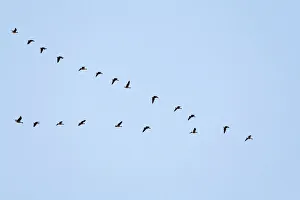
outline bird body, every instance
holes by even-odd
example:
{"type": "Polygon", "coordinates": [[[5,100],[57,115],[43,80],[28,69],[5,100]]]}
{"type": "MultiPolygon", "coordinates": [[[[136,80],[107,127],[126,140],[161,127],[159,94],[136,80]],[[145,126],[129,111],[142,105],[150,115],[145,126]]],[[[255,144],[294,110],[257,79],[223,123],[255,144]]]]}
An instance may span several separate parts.
{"type": "Polygon", "coordinates": [[[114,126],[118,128],[119,127],[123,127],[121,126],[122,122],[121,120],[117,125],[114,126]]]}
{"type": "Polygon", "coordinates": [[[56,125],[56,126],[60,126],[64,125],[63,122],[64,121],[59,121],[56,125]]]}
{"type": "Polygon", "coordinates": [[[230,129],[230,127],[226,125],[226,126],[223,127],[223,129],[224,135],[226,131],[229,127],[230,129]]]}
{"type": "Polygon", "coordinates": [[[37,121],[33,123],[33,127],[35,127],[39,124],[41,123],[37,121]]]}
{"type": "Polygon", "coordinates": [[[182,107],[180,106],[176,106],[174,110],[174,112],[180,109],[182,109],[182,107]]]}
{"type": "Polygon", "coordinates": [[[31,39],[27,41],[27,45],[28,45],[33,42],[35,42],[35,41],[31,39]]]}
{"type": "Polygon", "coordinates": [[[152,96],[152,105],[154,103],[155,99],[159,99],[159,97],[155,95],[156,96],[152,96]]]}
{"type": "Polygon", "coordinates": [[[82,71],[83,69],[83,71],[88,69],[84,66],[83,66],[77,71],[82,71]]]}
{"type": "Polygon", "coordinates": [[[191,134],[196,134],[197,132],[195,127],[190,133],[191,134]]]}
{"type": "Polygon", "coordinates": [[[48,48],[45,47],[40,47],[40,53],[44,53],[42,52],[48,48]]]}
{"type": "Polygon", "coordinates": [[[97,72],[95,76],[96,77],[99,75],[104,74],[101,72],[97,72]]]}
{"type": "Polygon", "coordinates": [[[20,120],[22,120],[22,116],[21,116],[17,119],[15,119],[15,122],[18,123],[24,123],[20,120]]]}
{"type": "Polygon", "coordinates": [[[14,34],[18,33],[17,28],[14,28],[14,29],[10,31],[14,34]]]}
{"type": "Polygon", "coordinates": [[[144,132],[148,129],[152,129],[148,126],[146,126],[144,127],[142,132],[144,132]]]}
{"type": "Polygon", "coordinates": [[[125,87],[124,85],[124,88],[126,88],[130,89],[131,88],[130,85],[130,81],[128,81],[125,87]]]}
{"type": "Polygon", "coordinates": [[[58,64],[60,60],[65,58],[61,56],[58,56],[57,58],[57,62],[58,64]]]}
{"type": "Polygon", "coordinates": [[[117,81],[119,81],[118,78],[113,78],[112,81],[111,85],[112,85],[117,81]]]}
{"type": "Polygon", "coordinates": [[[251,135],[250,135],[244,140],[246,141],[251,139],[252,141],[253,139],[251,135]]]}
{"type": "Polygon", "coordinates": [[[87,120],[81,120],[83,121],[79,122],[78,126],[84,125],[86,121],[87,120]]]}
{"type": "Polygon", "coordinates": [[[195,117],[194,113],[193,115],[192,113],[188,118],[189,121],[190,119],[195,117]]]}

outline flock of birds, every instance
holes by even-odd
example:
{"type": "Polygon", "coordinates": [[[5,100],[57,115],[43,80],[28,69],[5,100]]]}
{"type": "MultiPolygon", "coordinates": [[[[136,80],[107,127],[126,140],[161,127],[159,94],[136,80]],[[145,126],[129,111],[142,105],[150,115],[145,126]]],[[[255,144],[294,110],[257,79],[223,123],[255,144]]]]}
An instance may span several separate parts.
{"type": "MultiPolygon", "coordinates": [[[[22,120],[22,116],[19,116],[19,118],[14,120],[16,123],[23,124],[22,120]]],[[[155,95],[156,96],[152,96],[151,101],[153,105],[155,101],[157,99],[159,99],[159,97],[155,95]]],[[[59,63],[65,57],[61,56],[57,56],[57,63],[59,63]]],[[[119,123],[114,126],[117,128],[121,128],[122,126],[123,121],[120,121],[119,123]]],[[[227,129],[231,128],[227,125],[223,127],[223,133],[225,134],[227,130],[227,129]]],[[[48,49],[45,47],[40,47],[40,53],[44,53],[43,52],[48,49]]],[[[27,42],[27,46],[28,45],[32,43],[36,41],[30,38],[27,42]]],[[[81,66],[78,71],[84,71],[88,69],[84,66],[81,66]]],[[[83,120],[78,123],[78,126],[81,126],[85,124],[86,120],[83,120]]],[[[13,28],[15,29],[11,30],[12,34],[17,34],[18,32],[17,28],[13,28]]],[[[33,121],[33,127],[35,127],[41,123],[39,121],[35,121],[34,123],[33,121]]],[[[194,134],[198,133],[196,128],[192,128],[194,129],[190,132],[190,134],[194,134]]],[[[245,141],[249,140],[253,140],[252,135],[248,135],[245,140],[245,141]]],[[[119,81],[118,78],[113,78],[111,84],[112,86],[115,82],[119,81]]],[[[124,88],[130,89],[130,81],[128,81],[124,88]]],[[[188,117],[188,121],[196,117],[194,114],[192,114],[188,117]]],[[[59,121],[56,125],[57,126],[62,126],[64,125],[63,121],[59,121]]],[[[152,127],[149,126],[145,126],[142,131],[143,132],[144,132],[152,127]]],[[[182,107],[178,105],[178,106],[175,107],[174,112],[175,112],[178,110],[182,109],[182,107]]],[[[95,77],[99,77],[98,76],[103,74],[103,73],[99,71],[100,72],[96,72],[95,77]]]]}

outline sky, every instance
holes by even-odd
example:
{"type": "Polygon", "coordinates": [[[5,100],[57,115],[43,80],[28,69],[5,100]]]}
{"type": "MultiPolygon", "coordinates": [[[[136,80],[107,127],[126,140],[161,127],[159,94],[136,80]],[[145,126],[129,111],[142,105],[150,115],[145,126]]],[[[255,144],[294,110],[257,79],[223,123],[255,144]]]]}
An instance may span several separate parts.
{"type": "Polygon", "coordinates": [[[300,139],[299,132],[299,71],[300,32],[299,25],[299,1],[260,0],[215,0],[209,1],[197,0],[162,0],[140,1],[136,0],[86,1],[29,1],[4,1],[0,7],[1,31],[1,65],[0,82],[1,86],[0,177],[0,199],[13,200],[80,200],[84,199],[129,200],[180,200],[184,199],[231,200],[299,199],[299,166],[300,139]],[[13,120],[22,115],[24,124],[18,124],[13,120]],[[111,86],[111,81],[115,76],[121,81],[111,86]],[[151,98],[154,94],[160,98],[152,105],[151,98]],[[55,58],[60,54],[64,60],[57,64],[55,58]],[[123,120],[123,127],[118,129],[113,126],[123,120]],[[145,125],[150,125],[151,130],[141,133],[145,125]],[[129,79],[131,83],[131,89],[123,88],[129,79]],[[176,105],[181,105],[183,109],[173,113],[176,105]],[[189,114],[195,114],[197,118],[187,121],[189,114]],[[61,119],[65,125],[61,127],[54,126],[61,119]],[[81,66],[87,66],[87,71],[77,72],[81,66]],[[86,125],[78,127],[78,123],[85,118],[86,125]],[[251,134],[254,140],[244,142],[245,138],[251,134]],[[43,54],[38,53],[41,46],[47,47],[43,54]],[[40,125],[33,129],[33,121],[40,121],[40,125]],[[11,34],[11,30],[16,27],[19,33],[15,35],[11,34]],[[227,133],[223,134],[224,125],[230,126],[227,133]],[[188,134],[195,126],[198,134],[188,134]],[[27,39],[35,39],[34,43],[27,45],[27,39]],[[100,71],[104,74],[95,78],[96,71],[100,71]]]}

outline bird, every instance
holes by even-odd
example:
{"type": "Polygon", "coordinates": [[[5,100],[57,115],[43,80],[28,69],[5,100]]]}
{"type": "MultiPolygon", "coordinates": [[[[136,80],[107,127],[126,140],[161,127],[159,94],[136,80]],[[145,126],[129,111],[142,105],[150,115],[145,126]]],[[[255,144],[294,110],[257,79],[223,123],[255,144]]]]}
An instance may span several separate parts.
{"type": "Polygon", "coordinates": [[[56,125],[56,126],[60,126],[64,125],[63,122],[64,121],[59,121],[56,125]]]}
{"type": "Polygon", "coordinates": [[[33,127],[35,127],[39,124],[41,123],[37,121],[33,123],[33,127]]]}
{"type": "Polygon", "coordinates": [[[121,126],[122,122],[121,120],[117,125],[114,126],[118,128],[119,127],[123,127],[121,126]]]}
{"type": "Polygon", "coordinates": [[[230,129],[230,127],[226,125],[226,126],[223,127],[223,129],[224,135],[226,131],[229,127],[230,129]]]}
{"type": "Polygon", "coordinates": [[[78,126],[84,125],[86,121],[87,120],[82,120],[84,121],[79,122],[78,126]]]}
{"type": "Polygon", "coordinates": [[[196,134],[197,132],[195,127],[190,133],[191,134],[196,134]]]}
{"type": "Polygon", "coordinates": [[[159,99],[159,97],[157,96],[153,96],[152,99],[152,105],[154,103],[155,99],[159,99]]]}
{"type": "Polygon", "coordinates": [[[84,66],[82,66],[78,71],[86,70],[88,69],[84,66]]]}
{"type": "Polygon", "coordinates": [[[148,126],[146,126],[144,127],[142,132],[144,132],[148,129],[152,129],[148,126]]]}
{"type": "Polygon", "coordinates": [[[31,39],[27,41],[27,45],[28,45],[33,42],[35,42],[35,41],[31,39]]]}
{"type": "Polygon", "coordinates": [[[174,112],[180,109],[182,109],[182,107],[180,106],[176,106],[174,110],[174,112]]]}
{"type": "Polygon", "coordinates": [[[20,120],[22,120],[22,116],[21,116],[17,119],[15,119],[15,122],[18,123],[24,123],[20,120]]]}
{"type": "Polygon", "coordinates": [[[60,60],[65,58],[61,56],[58,56],[57,58],[57,62],[58,64],[60,60]]]}
{"type": "Polygon", "coordinates": [[[252,136],[250,135],[244,140],[246,141],[250,139],[253,140],[252,136]]]}
{"type": "Polygon", "coordinates": [[[119,81],[118,78],[113,78],[112,81],[111,85],[112,85],[117,81],[119,81]]]}
{"type": "Polygon", "coordinates": [[[44,47],[40,47],[40,53],[41,53],[48,48],[44,47]]]}
{"type": "Polygon", "coordinates": [[[95,76],[96,77],[99,75],[104,74],[101,72],[97,72],[95,76]]]}
{"type": "Polygon", "coordinates": [[[193,114],[192,114],[188,117],[188,121],[189,120],[194,117],[196,116],[193,114]]]}
{"type": "Polygon", "coordinates": [[[10,31],[14,34],[18,33],[17,28],[14,28],[14,29],[10,31]]]}
{"type": "Polygon", "coordinates": [[[126,88],[130,89],[131,88],[130,85],[130,81],[128,81],[125,87],[124,85],[124,88],[126,88]]]}

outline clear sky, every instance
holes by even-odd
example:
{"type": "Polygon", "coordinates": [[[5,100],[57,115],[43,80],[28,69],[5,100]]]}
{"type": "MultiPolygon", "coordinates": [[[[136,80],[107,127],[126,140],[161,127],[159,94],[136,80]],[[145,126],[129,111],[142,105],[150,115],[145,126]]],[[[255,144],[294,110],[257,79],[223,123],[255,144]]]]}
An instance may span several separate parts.
{"type": "Polygon", "coordinates": [[[298,129],[299,119],[299,74],[300,31],[299,26],[299,1],[259,0],[217,0],[207,1],[176,0],[161,0],[141,1],[137,0],[85,1],[25,1],[4,1],[0,7],[1,29],[1,65],[0,82],[1,86],[0,199],[11,200],[100,200],[184,200],[265,200],[300,199],[299,184],[299,167],[300,138],[298,129]],[[150,98],[156,94],[161,98],[152,106],[150,98]],[[16,124],[14,120],[22,114],[24,124],[16,124]],[[226,135],[222,134],[224,124],[231,126],[226,135]],[[55,58],[60,54],[65,57],[58,65],[55,58]],[[142,128],[146,125],[151,126],[152,130],[142,133],[142,128]],[[112,86],[110,82],[113,77],[119,78],[119,82],[112,86]],[[122,120],[124,127],[117,129],[113,126],[122,120]],[[54,126],[60,120],[64,120],[65,126],[59,127],[54,126]],[[131,80],[131,89],[124,89],[127,80],[131,80]],[[199,132],[195,135],[188,134],[195,126],[199,132]],[[173,113],[175,105],[181,105],[183,109],[173,113]],[[13,36],[10,31],[17,26],[19,32],[13,36]],[[255,140],[243,142],[250,133],[255,140]],[[38,53],[41,46],[49,48],[42,54],[38,53]],[[78,122],[87,119],[86,125],[78,127],[78,122]],[[32,128],[33,121],[40,121],[40,126],[32,128]],[[87,71],[77,72],[82,65],[87,67],[87,71]],[[188,122],[188,116],[193,113],[197,116],[188,122]],[[95,79],[96,71],[100,71],[104,74],[95,79]],[[35,43],[27,45],[27,39],[34,39],[35,43]]]}

